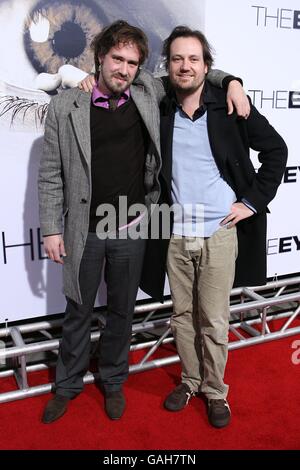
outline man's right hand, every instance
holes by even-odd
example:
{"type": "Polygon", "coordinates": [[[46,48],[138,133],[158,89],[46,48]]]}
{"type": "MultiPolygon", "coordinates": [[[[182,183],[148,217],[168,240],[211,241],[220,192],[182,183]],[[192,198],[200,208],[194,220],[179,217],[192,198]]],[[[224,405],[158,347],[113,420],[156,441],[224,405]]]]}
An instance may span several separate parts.
{"type": "Polygon", "coordinates": [[[250,113],[250,106],[249,101],[245,92],[240,82],[236,80],[232,80],[228,86],[227,99],[228,111],[228,115],[232,114],[235,108],[237,113],[237,114],[245,119],[247,119],[250,113]]]}
{"type": "Polygon", "coordinates": [[[51,235],[43,238],[44,245],[44,249],[49,259],[50,259],[55,262],[60,264],[64,264],[62,257],[66,256],[65,248],[64,246],[64,242],[61,234],[57,234],[59,235],[51,235]]]}
{"type": "Polygon", "coordinates": [[[92,92],[93,88],[96,84],[95,74],[90,74],[84,79],[78,83],[78,87],[82,90],[86,92],[92,92]]]}

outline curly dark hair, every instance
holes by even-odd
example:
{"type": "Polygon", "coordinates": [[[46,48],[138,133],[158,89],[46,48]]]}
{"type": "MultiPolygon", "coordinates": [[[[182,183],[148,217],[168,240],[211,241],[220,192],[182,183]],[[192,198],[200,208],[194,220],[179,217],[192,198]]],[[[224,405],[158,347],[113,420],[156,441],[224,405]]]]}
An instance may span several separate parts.
{"type": "Polygon", "coordinates": [[[212,48],[209,43],[204,34],[198,30],[193,30],[186,26],[178,25],[180,26],[175,27],[169,36],[165,40],[163,43],[163,48],[162,53],[165,58],[166,66],[168,70],[168,65],[170,61],[170,51],[172,42],[176,39],[180,37],[192,37],[198,39],[201,44],[203,49],[203,54],[204,62],[208,67],[208,71],[212,67],[214,59],[213,58],[212,48]]]}
{"type": "Polygon", "coordinates": [[[140,56],[139,65],[142,65],[148,56],[149,52],[148,41],[146,34],[139,28],[131,25],[123,20],[117,20],[110,25],[105,27],[100,33],[96,35],[91,44],[91,47],[94,52],[94,58],[96,71],[98,70],[100,62],[99,61],[99,55],[103,56],[107,54],[111,48],[121,43],[126,44],[133,42],[138,48],[140,56]]]}

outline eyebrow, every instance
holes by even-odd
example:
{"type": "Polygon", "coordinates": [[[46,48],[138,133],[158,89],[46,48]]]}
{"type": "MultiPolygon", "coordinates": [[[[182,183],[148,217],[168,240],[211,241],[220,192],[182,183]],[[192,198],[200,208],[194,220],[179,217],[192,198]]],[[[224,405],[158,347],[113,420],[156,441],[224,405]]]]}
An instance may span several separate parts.
{"type": "MultiPolygon", "coordinates": [[[[183,60],[184,56],[180,54],[175,54],[171,56],[171,59],[176,58],[182,58],[183,60]]],[[[201,58],[201,55],[192,54],[187,57],[189,58],[199,58],[197,59],[201,58]]]]}
{"type": "MultiPolygon", "coordinates": [[[[112,54],[112,58],[115,59],[117,59],[123,61],[125,60],[123,56],[120,56],[116,54],[112,54]]],[[[132,59],[127,61],[129,64],[138,65],[138,61],[136,61],[132,59]]]]}

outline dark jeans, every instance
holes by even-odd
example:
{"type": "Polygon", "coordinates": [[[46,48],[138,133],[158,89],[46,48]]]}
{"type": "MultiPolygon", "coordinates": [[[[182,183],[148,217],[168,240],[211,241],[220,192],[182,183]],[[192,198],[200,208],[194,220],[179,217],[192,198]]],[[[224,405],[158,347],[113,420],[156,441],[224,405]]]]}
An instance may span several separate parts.
{"type": "Polygon", "coordinates": [[[63,328],[62,338],[56,370],[56,392],[60,394],[71,398],[80,393],[83,388],[83,377],[89,365],[90,347],[90,333],[92,312],[101,277],[104,260],[106,261],[107,303],[107,319],[105,328],[99,340],[99,373],[100,381],[105,390],[120,390],[123,382],[128,378],[128,359],[131,337],[133,313],[140,279],[145,247],[145,240],[115,239],[99,240],[95,233],[89,233],[81,262],[79,280],[83,304],[79,304],[68,298],[63,328]]]}

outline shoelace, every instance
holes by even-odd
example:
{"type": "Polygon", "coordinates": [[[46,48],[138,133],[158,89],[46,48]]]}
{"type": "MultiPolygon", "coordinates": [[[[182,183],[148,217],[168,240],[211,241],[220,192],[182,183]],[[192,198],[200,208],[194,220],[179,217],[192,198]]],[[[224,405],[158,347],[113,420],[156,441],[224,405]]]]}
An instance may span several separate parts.
{"type": "Polygon", "coordinates": [[[192,392],[186,392],[187,398],[186,404],[188,404],[189,400],[195,395],[195,392],[191,391],[192,392]]]}
{"type": "Polygon", "coordinates": [[[223,410],[224,406],[230,410],[230,409],[229,405],[225,399],[212,399],[214,400],[209,400],[209,406],[213,406],[216,410],[223,410]]]}

